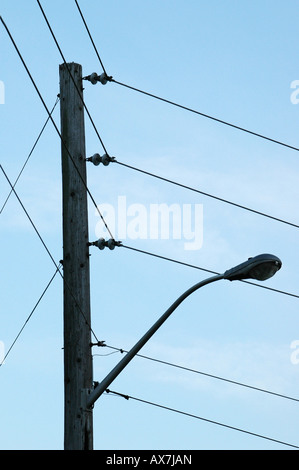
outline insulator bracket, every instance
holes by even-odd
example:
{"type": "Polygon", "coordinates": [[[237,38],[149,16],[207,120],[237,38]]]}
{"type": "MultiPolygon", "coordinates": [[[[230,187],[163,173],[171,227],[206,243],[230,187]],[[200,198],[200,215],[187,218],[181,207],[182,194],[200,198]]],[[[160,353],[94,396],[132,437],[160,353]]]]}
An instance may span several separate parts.
{"type": "Polygon", "coordinates": [[[100,154],[96,153],[92,156],[87,158],[86,161],[92,162],[95,166],[98,166],[101,162],[104,166],[108,166],[110,163],[115,161],[115,157],[111,157],[107,154],[104,154],[102,157],[100,154]]]}
{"type": "Polygon", "coordinates": [[[97,241],[89,243],[90,246],[95,246],[101,250],[102,250],[107,247],[111,250],[115,250],[113,249],[117,246],[121,246],[122,242],[118,241],[113,240],[115,239],[110,239],[106,241],[104,238],[101,238],[97,240],[97,241]]]}
{"type": "Polygon", "coordinates": [[[111,81],[112,81],[112,76],[109,76],[105,73],[103,73],[99,75],[95,72],[85,77],[83,77],[83,80],[87,80],[91,82],[94,85],[98,83],[99,82],[104,85],[108,82],[111,81]]]}

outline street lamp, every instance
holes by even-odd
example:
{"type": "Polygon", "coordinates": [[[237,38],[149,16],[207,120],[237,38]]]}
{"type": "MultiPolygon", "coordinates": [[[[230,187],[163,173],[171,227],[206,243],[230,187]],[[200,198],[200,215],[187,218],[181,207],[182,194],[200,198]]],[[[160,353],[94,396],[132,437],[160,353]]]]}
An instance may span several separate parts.
{"type": "Polygon", "coordinates": [[[267,254],[263,254],[255,257],[250,258],[245,262],[235,267],[228,270],[224,273],[224,279],[233,280],[240,280],[249,278],[258,280],[263,281],[268,279],[274,275],[281,267],[282,263],[281,263],[280,259],[273,255],[267,254]]]}
{"type": "Polygon", "coordinates": [[[86,401],[87,408],[91,408],[95,402],[102,394],[112,382],[121,372],[160,327],[178,306],[191,294],[200,288],[208,284],[223,279],[232,280],[254,279],[263,281],[273,276],[281,267],[282,263],[280,259],[273,255],[267,254],[263,254],[255,257],[252,257],[243,263],[220,274],[211,277],[199,282],[182,294],[156,322],[135,345],[100,383],[97,384],[93,390],[88,393],[86,401]]]}

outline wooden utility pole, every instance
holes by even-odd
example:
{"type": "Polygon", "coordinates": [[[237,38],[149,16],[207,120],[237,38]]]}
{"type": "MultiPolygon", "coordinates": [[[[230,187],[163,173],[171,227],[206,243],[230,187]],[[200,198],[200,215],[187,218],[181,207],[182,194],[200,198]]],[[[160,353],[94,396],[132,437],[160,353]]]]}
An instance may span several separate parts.
{"type": "Polygon", "coordinates": [[[86,392],[92,388],[92,372],[91,339],[90,290],[88,221],[86,181],[86,168],[84,114],[82,80],[82,69],[81,65],[74,63],[60,65],[60,101],[62,149],[63,211],[63,260],[64,282],[64,376],[65,398],[65,419],[64,446],[65,450],[93,450],[93,418],[91,409],[87,410],[85,403],[86,392]]]}

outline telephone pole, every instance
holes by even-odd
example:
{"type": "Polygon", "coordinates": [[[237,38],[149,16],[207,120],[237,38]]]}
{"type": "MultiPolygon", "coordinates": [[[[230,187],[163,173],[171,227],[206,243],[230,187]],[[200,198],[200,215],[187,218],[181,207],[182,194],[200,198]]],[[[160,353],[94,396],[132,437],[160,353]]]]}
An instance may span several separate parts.
{"type": "Polygon", "coordinates": [[[91,389],[93,381],[92,376],[91,334],[89,252],[86,170],[84,114],[82,80],[82,66],[75,63],[60,64],[60,106],[62,149],[63,228],[63,260],[64,282],[64,403],[65,410],[64,417],[64,450],[93,450],[93,422],[92,409],[88,410],[85,404],[86,391],[91,389]]]}

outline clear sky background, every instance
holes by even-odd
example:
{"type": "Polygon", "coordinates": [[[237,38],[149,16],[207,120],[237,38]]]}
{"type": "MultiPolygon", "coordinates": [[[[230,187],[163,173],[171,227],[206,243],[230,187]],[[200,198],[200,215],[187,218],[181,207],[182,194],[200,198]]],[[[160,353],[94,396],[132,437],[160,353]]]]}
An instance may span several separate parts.
{"type": "MultiPolygon", "coordinates": [[[[299,413],[299,397],[299,366],[294,345],[299,338],[298,298],[299,152],[295,150],[170,105],[110,82],[106,85],[85,83],[84,100],[108,151],[117,160],[282,220],[266,217],[113,164],[107,167],[88,165],[88,186],[97,204],[109,204],[116,209],[120,197],[126,197],[127,207],[137,204],[149,214],[151,204],[203,205],[203,243],[198,250],[185,250],[185,239],[122,239],[126,245],[220,273],[260,253],[274,253],[284,264],[276,276],[261,284],[270,290],[239,282],[222,281],[205,287],[183,303],[143,349],[143,355],[280,394],[285,398],[137,357],[110,386],[112,390],[194,415],[190,417],[138,401],[105,394],[94,405],[94,448],[104,449],[289,449],[287,445],[261,438],[263,436],[299,447],[298,425],[299,413]],[[243,429],[244,433],[225,426],[243,429]]],[[[297,1],[219,1],[171,0],[156,1],[113,0],[109,2],[83,0],[79,3],[108,74],[115,79],[299,149],[299,106],[292,83],[299,78],[297,50],[299,5],[297,1]]],[[[63,285],[61,276],[57,275],[0,368],[0,449],[63,449],[63,285]]],[[[91,276],[92,327],[98,338],[114,348],[129,349],[181,293],[210,273],[122,248],[101,251],[91,248],[91,276]]],[[[1,232],[1,266],[0,339],[7,353],[56,269],[16,198],[12,194],[0,216],[1,232]]],[[[11,181],[15,180],[48,116],[2,24],[0,28],[1,53],[0,78],[6,92],[0,108],[1,164],[11,181]]],[[[49,122],[17,183],[16,190],[57,264],[62,257],[61,156],[59,136],[49,122]]],[[[53,107],[59,92],[59,65],[63,62],[36,1],[2,0],[1,13],[49,109],[53,107]]],[[[84,75],[103,72],[74,1],[43,1],[42,5],[67,61],[81,63],[84,75]]],[[[109,348],[93,349],[94,380],[100,381],[123,356],[109,348]]],[[[89,119],[85,115],[87,156],[104,152],[89,119]]],[[[99,221],[93,204],[89,199],[90,241],[96,240],[99,221]]],[[[10,189],[2,171],[0,175],[0,207],[4,202],[10,189]]],[[[59,103],[52,116],[60,128],[59,103]]],[[[127,224],[135,220],[128,211],[127,224]]]]}

